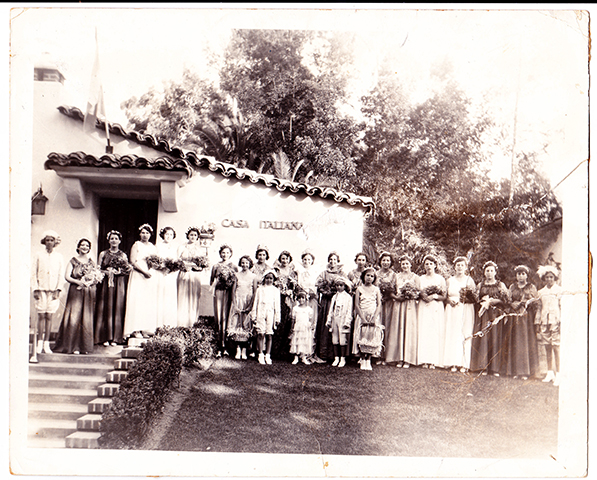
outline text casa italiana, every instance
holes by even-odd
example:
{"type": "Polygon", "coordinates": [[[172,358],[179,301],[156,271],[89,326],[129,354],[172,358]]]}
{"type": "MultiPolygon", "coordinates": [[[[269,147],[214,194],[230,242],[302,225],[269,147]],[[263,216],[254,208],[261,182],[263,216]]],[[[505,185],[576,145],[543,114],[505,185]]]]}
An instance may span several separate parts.
{"type": "MultiPolygon", "coordinates": [[[[262,220],[259,223],[259,228],[262,229],[287,230],[299,230],[303,227],[303,222],[272,221],[262,220]]],[[[221,225],[225,228],[251,228],[247,220],[237,220],[223,219],[221,225]]]]}

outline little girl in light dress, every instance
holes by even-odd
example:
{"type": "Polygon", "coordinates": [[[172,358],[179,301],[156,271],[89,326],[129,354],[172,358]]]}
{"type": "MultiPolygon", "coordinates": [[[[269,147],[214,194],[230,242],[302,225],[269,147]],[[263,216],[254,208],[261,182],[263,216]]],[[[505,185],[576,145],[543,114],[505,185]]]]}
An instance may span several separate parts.
{"type": "Polygon", "coordinates": [[[295,355],[292,365],[299,363],[299,357],[302,362],[308,366],[311,362],[307,357],[311,355],[312,351],[313,338],[312,327],[314,320],[314,314],[313,309],[307,304],[308,294],[301,290],[297,295],[298,305],[295,305],[292,310],[292,334],[290,346],[290,353],[295,355]]]}

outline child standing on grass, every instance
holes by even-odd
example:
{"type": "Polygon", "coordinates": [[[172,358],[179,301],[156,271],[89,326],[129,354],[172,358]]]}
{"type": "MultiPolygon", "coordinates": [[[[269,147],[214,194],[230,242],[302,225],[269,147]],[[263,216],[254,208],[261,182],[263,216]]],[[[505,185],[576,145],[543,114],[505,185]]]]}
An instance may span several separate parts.
{"type": "Polygon", "coordinates": [[[274,286],[274,282],[277,277],[275,270],[269,270],[264,273],[262,284],[257,288],[253,305],[251,312],[251,319],[254,325],[257,336],[257,348],[259,353],[258,360],[260,364],[271,364],[271,351],[273,334],[281,319],[280,292],[278,288],[274,286]]]}
{"type": "Polygon", "coordinates": [[[308,294],[304,291],[300,291],[297,295],[298,305],[295,305],[292,310],[292,333],[290,347],[290,352],[295,355],[292,365],[299,363],[299,358],[305,365],[310,365],[311,361],[307,357],[312,354],[313,334],[312,326],[314,322],[314,312],[311,306],[308,305],[308,294]]]}
{"type": "Polygon", "coordinates": [[[542,382],[553,382],[554,386],[559,386],[560,342],[560,300],[563,290],[556,282],[558,275],[558,270],[552,266],[541,266],[538,270],[538,275],[546,284],[538,293],[538,301],[540,304],[535,320],[535,327],[537,338],[537,342],[540,354],[544,352],[546,356],[548,373],[542,382]]]}
{"type": "Polygon", "coordinates": [[[332,334],[332,341],[334,352],[334,360],[331,366],[344,367],[346,363],[346,358],[348,354],[348,343],[352,321],[353,303],[351,294],[352,286],[350,280],[339,276],[334,282],[336,293],[332,299],[326,325],[332,334]]]}
{"type": "Polygon", "coordinates": [[[363,284],[357,287],[355,295],[356,312],[357,318],[355,322],[355,340],[353,349],[353,353],[360,353],[361,359],[361,369],[366,370],[372,370],[371,363],[371,356],[374,355],[380,356],[383,339],[383,329],[380,318],[382,299],[380,289],[373,283],[378,279],[374,268],[368,267],[362,273],[361,277],[363,284]]]}

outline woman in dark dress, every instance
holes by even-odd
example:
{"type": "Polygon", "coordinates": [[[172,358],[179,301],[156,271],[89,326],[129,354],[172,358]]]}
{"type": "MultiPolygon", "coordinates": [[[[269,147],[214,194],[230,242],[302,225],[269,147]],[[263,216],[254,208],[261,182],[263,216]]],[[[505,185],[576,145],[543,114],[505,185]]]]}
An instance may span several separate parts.
{"type": "Polygon", "coordinates": [[[504,327],[505,347],[505,360],[502,371],[503,374],[525,379],[536,374],[538,369],[538,354],[536,338],[534,329],[535,307],[535,300],[538,295],[535,285],[528,282],[530,269],[524,265],[520,265],[514,268],[516,275],[516,282],[511,285],[509,291],[511,302],[511,309],[517,316],[512,316],[504,327]]]}
{"type": "Polygon", "coordinates": [[[280,291],[280,298],[281,316],[280,323],[274,332],[272,340],[272,348],[271,355],[275,358],[285,360],[290,360],[290,335],[292,327],[292,310],[294,306],[294,289],[298,280],[298,274],[293,263],[291,254],[287,251],[282,251],[277,259],[274,263],[274,269],[278,275],[275,284],[280,291]]]}
{"type": "Polygon", "coordinates": [[[497,377],[502,370],[503,346],[503,328],[504,318],[494,323],[498,317],[505,313],[509,300],[507,287],[496,278],[497,266],[493,261],[487,261],[483,267],[484,279],[479,284],[477,294],[479,301],[479,310],[476,316],[473,330],[474,334],[484,330],[483,336],[473,336],[471,359],[471,370],[480,371],[484,374],[491,373],[497,377]]]}
{"type": "Polygon", "coordinates": [[[91,242],[83,237],[77,244],[77,255],[71,259],[67,266],[65,276],[70,285],[68,291],[64,315],[57,336],[56,345],[54,351],[60,353],[84,354],[93,352],[94,343],[93,322],[96,294],[96,285],[101,279],[101,273],[89,256],[91,248],[91,242]]]}
{"type": "Polygon", "coordinates": [[[226,348],[226,335],[236,280],[236,273],[239,269],[230,260],[233,254],[232,248],[224,243],[219,249],[220,261],[212,267],[210,283],[213,294],[213,302],[214,314],[218,345],[219,350],[216,356],[228,355],[226,348]]]}
{"type": "Polygon", "coordinates": [[[97,264],[105,276],[103,282],[98,285],[94,335],[94,344],[115,345],[123,342],[123,328],[126,300],[126,285],[131,268],[126,254],[119,249],[122,238],[120,232],[113,230],[106,235],[110,248],[100,253],[97,264]]]}

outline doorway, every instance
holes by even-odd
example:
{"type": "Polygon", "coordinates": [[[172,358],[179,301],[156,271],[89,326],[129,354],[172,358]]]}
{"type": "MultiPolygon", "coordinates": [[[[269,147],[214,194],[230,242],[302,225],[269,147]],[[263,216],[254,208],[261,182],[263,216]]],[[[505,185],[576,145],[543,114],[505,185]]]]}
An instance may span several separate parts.
{"type": "Polygon", "coordinates": [[[155,245],[157,232],[158,200],[126,199],[100,197],[99,208],[99,227],[98,252],[108,249],[109,245],[106,236],[109,231],[116,230],[122,234],[122,240],[120,248],[130,259],[130,250],[134,242],[139,239],[138,228],[143,224],[148,223],[155,230],[150,240],[155,245]]]}

